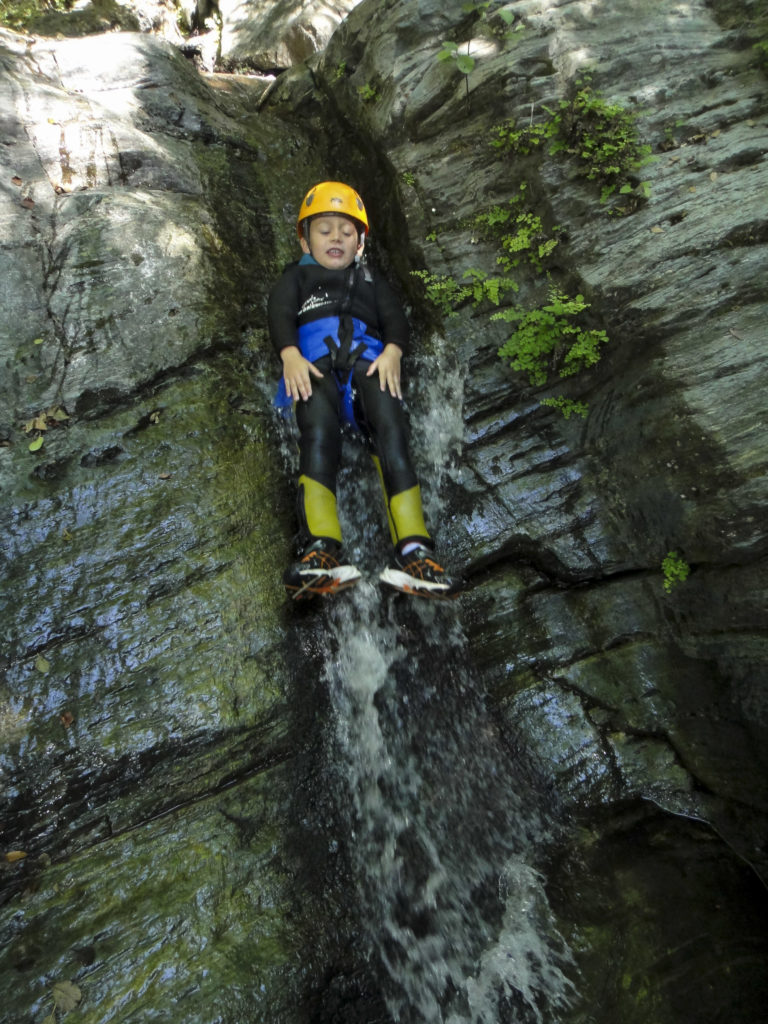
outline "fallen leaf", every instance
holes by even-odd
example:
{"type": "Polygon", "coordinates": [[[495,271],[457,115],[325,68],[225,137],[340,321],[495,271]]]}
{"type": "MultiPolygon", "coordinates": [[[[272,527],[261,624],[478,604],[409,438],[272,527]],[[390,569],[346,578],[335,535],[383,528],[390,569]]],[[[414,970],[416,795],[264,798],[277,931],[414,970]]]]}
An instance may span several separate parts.
{"type": "Polygon", "coordinates": [[[36,670],[43,674],[47,674],[50,669],[50,663],[41,655],[37,655],[35,662],[35,666],[36,670]]]}
{"type": "Polygon", "coordinates": [[[10,863],[14,863],[22,860],[27,857],[27,853],[23,851],[16,850],[12,850],[5,853],[5,860],[10,863]]]}
{"type": "Polygon", "coordinates": [[[56,406],[48,410],[46,414],[47,417],[57,422],[63,422],[69,419],[70,417],[62,407],[56,406]]]}
{"type": "Polygon", "coordinates": [[[159,474],[159,478],[162,480],[167,480],[171,478],[172,474],[167,472],[166,472],[159,474]]]}
{"type": "Polygon", "coordinates": [[[21,200],[20,205],[25,208],[29,209],[33,208],[35,204],[33,200],[29,197],[26,197],[21,200]]]}
{"type": "Polygon", "coordinates": [[[710,180],[714,182],[715,181],[717,180],[718,176],[718,172],[716,171],[712,171],[709,176],[710,180]]]}
{"type": "Polygon", "coordinates": [[[73,714],[69,711],[65,711],[60,717],[61,721],[65,728],[69,728],[74,722],[74,718],[73,714]]]}
{"type": "Polygon", "coordinates": [[[650,229],[652,233],[663,233],[663,229],[660,225],[655,225],[650,229]]]}
{"type": "Polygon", "coordinates": [[[82,998],[81,990],[75,985],[68,981],[59,982],[54,985],[52,994],[56,1008],[65,1013],[75,1008],[77,1004],[82,998]]]}
{"type": "Polygon", "coordinates": [[[35,338],[33,342],[34,345],[40,345],[44,343],[44,339],[42,338],[35,338]]]}
{"type": "Polygon", "coordinates": [[[696,186],[690,186],[688,190],[691,193],[695,193],[697,190],[696,186]]]}
{"type": "Polygon", "coordinates": [[[22,179],[18,176],[16,175],[11,178],[11,183],[16,186],[21,186],[23,183],[22,179]]]}
{"type": "Polygon", "coordinates": [[[73,537],[72,533],[65,527],[62,533],[62,539],[67,542],[72,541],[73,537]]]}
{"type": "Polygon", "coordinates": [[[153,411],[149,417],[149,422],[155,425],[160,422],[160,411],[153,411]]]}
{"type": "Polygon", "coordinates": [[[43,437],[39,436],[29,444],[28,448],[30,452],[37,452],[42,448],[44,441],[43,437]]]}

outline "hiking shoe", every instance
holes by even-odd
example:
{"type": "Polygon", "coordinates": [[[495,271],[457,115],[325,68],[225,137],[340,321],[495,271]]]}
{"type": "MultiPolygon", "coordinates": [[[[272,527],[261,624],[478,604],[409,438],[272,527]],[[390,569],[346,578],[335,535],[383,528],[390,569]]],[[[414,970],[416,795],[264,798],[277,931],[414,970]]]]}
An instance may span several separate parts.
{"type": "Polygon", "coordinates": [[[305,599],[320,595],[334,594],[356,584],[362,578],[359,570],[353,565],[341,565],[337,556],[339,551],[338,546],[323,540],[316,540],[307,546],[298,561],[288,568],[283,575],[283,583],[288,594],[293,600],[305,599]]]}
{"type": "Polygon", "coordinates": [[[434,558],[432,551],[425,547],[420,546],[405,555],[395,552],[393,567],[386,568],[379,576],[379,580],[387,586],[398,591],[424,597],[443,599],[456,597],[460,589],[460,582],[449,577],[434,558]]]}

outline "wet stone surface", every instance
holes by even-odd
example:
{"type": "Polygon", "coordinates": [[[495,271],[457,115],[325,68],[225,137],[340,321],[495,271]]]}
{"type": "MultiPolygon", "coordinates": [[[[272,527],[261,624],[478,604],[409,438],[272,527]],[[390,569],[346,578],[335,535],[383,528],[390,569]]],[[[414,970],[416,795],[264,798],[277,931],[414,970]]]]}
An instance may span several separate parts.
{"type": "MultiPolygon", "coordinates": [[[[765,1007],[767,652],[764,289],[768,92],[755,50],[756,6],[684,5],[633,3],[586,18],[579,3],[515,3],[510,36],[497,12],[450,11],[437,0],[365,3],[357,5],[323,52],[270,87],[242,76],[203,76],[170,45],[136,33],[32,42],[0,29],[0,114],[4,134],[0,218],[0,558],[0,762],[3,835],[0,862],[0,998],[16,1020],[36,1022],[53,1013],[56,982],[77,984],[84,1024],[162,1019],[187,1024],[430,1020],[438,1003],[453,1023],[548,1019],[558,1024],[677,1023],[696,1005],[702,1021],[754,1024],[765,1007]],[[405,385],[417,466],[441,558],[469,581],[460,603],[440,610],[379,601],[367,583],[344,606],[287,611],[278,579],[292,545],[291,443],[268,410],[276,376],[262,324],[268,285],[294,253],[296,197],[324,177],[348,178],[371,201],[371,258],[394,278],[411,311],[416,337],[405,385]],[[494,247],[477,233],[475,215],[517,193],[522,180],[547,223],[561,228],[555,280],[591,302],[590,320],[612,338],[597,368],[537,389],[496,358],[508,327],[467,304],[449,319],[431,309],[409,271],[498,273],[494,247]],[[487,143],[492,126],[510,117],[526,124],[566,94],[593,53],[607,54],[594,79],[607,98],[632,108],[657,160],[647,168],[651,195],[627,217],[611,217],[574,165],[547,157],[501,158],[487,143]],[[446,39],[478,48],[471,75],[436,57],[446,39]],[[589,417],[565,419],[539,400],[557,393],[590,403],[589,417]],[[661,562],[674,549],[691,568],[688,580],[665,592],[661,562]]],[[[339,486],[350,549],[370,574],[388,553],[374,475],[356,479],[366,458],[358,451],[339,486]]],[[[528,267],[513,301],[538,303],[546,280],[528,267]]]]}

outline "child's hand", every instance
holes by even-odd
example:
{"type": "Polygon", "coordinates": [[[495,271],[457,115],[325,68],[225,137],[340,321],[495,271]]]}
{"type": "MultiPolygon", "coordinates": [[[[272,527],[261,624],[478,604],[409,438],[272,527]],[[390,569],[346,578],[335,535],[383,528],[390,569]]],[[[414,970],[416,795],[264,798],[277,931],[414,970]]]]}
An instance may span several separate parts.
{"type": "Polygon", "coordinates": [[[379,374],[381,391],[389,390],[392,396],[402,400],[400,377],[400,366],[402,355],[400,347],[393,343],[388,343],[381,354],[371,363],[366,375],[371,377],[377,370],[379,374]]]}
{"type": "Polygon", "coordinates": [[[302,399],[306,401],[312,394],[310,374],[318,378],[324,377],[316,366],[304,357],[297,346],[290,346],[281,350],[280,354],[283,364],[283,374],[287,396],[295,400],[302,399]]]}

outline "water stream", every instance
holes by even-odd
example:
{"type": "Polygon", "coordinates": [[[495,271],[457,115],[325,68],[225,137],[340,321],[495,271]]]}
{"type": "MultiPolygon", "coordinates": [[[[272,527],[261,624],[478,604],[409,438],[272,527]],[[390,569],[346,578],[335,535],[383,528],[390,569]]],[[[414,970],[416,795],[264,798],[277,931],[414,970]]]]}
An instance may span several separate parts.
{"type": "MultiPolygon", "coordinates": [[[[384,594],[369,580],[326,604],[314,624],[326,651],[322,684],[328,695],[330,712],[324,729],[321,777],[339,834],[330,841],[343,848],[352,914],[392,1020],[409,1024],[506,1024],[557,1020],[570,995],[570,956],[553,924],[539,868],[553,828],[543,809],[547,797],[537,792],[502,741],[472,673],[458,606],[384,594]]],[[[448,474],[459,472],[455,455],[461,435],[461,371],[441,359],[441,375],[422,375],[432,381],[411,415],[415,462],[424,487],[428,521],[440,524],[440,486],[448,474]]],[[[348,450],[339,483],[340,515],[350,556],[374,582],[377,562],[388,557],[376,509],[381,499],[363,453],[348,450]]]]}
{"type": "Polygon", "coordinates": [[[365,584],[329,610],[334,652],[325,669],[332,709],[326,740],[326,754],[338,806],[337,819],[345,824],[352,897],[393,1020],[427,1024],[494,1024],[498,1022],[557,1020],[557,1009],[566,1005],[570,986],[566,976],[568,954],[554,927],[537,863],[550,837],[550,827],[529,784],[501,743],[470,672],[455,609],[399,597],[382,600],[373,584],[365,584]]]}

